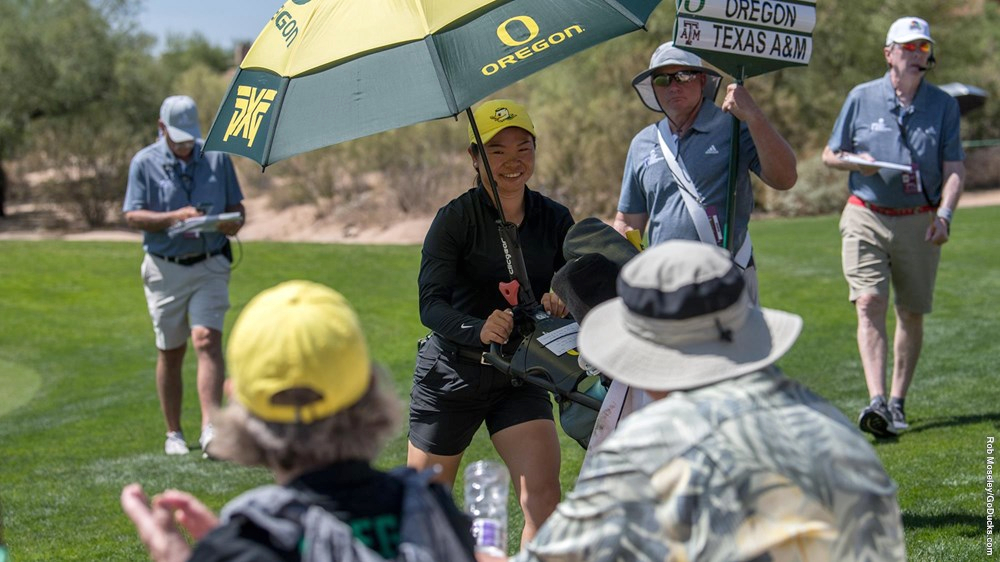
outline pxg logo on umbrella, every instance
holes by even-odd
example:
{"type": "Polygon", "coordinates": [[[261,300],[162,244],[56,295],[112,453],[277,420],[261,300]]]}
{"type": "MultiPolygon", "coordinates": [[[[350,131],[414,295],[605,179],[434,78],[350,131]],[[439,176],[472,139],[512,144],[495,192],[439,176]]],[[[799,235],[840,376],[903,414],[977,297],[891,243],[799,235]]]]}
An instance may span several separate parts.
{"type": "Polygon", "coordinates": [[[401,10],[398,0],[346,0],[326,1],[287,0],[262,30],[239,67],[205,141],[205,150],[219,150],[250,158],[265,167],[280,160],[318,148],[425,121],[458,115],[486,96],[562,59],[609,39],[644,27],[658,0],[407,0],[421,9],[401,10]]]}
{"type": "Polygon", "coordinates": [[[230,136],[238,136],[246,140],[248,148],[252,148],[261,124],[277,93],[276,89],[258,88],[239,84],[235,101],[235,108],[222,141],[227,142],[230,136]]]}

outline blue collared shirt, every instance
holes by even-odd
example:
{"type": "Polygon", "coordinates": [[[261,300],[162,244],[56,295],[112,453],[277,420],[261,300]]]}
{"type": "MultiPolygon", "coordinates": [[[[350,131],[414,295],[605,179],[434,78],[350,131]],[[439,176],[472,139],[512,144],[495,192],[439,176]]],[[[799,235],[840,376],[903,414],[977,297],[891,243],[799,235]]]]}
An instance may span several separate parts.
{"type": "Polygon", "coordinates": [[[940,202],[943,179],[943,163],[949,161],[963,161],[965,157],[960,138],[960,115],[957,101],[942,90],[922,79],[909,108],[903,108],[899,103],[887,72],[883,77],[857,86],[848,94],[827,145],[833,152],[869,153],[877,160],[909,165],[912,158],[918,164],[926,196],[920,193],[904,194],[902,172],[884,168],[874,175],[865,176],[855,170],[849,173],[849,186],[851,193],[863,200],[881,206],[895,208],[916,207],[940,202]],[[900,118],[911,149],[902,142],[900,118]]]}
{"type": "MultiPolygon", "coordinates": [[[[174,210],[188,206],[206,206],[208,215],[222,213],[229,207],[240,203],[243,197],[232,162],[227,154],[219,152],[203,152],[203,140],[197,139],[192,158],[187,164],[176,158],[167,145],[163,137],[141,150],[131,160],[123,211],[147,210],[161,212],[174,210]]],[[[156,232],[143,231],[143,247],[146,252],[168,256],[181,256],[193,254],[215,252],[221,249],[226,241],[225,235],[217,232],[202,233],[197,237],[178,236],[172,239],[166,231],[156,232]]]]}
{"type": "MultiPolygon", "coordinates": [[[[656,123],[641,130],[633,139],[627,155],[618,210],[626,214],[643,213],[650,215],[649,234],[650,245],[673,239],[700,240],[696,228],[688,212],[676,181],[665,161],[656,133],[656,123]]],[[[704,206],[710,215],[714,212],[723,226],[727,220],[728,164],[731,141],[731,117],[706,98],[690,130],[679,141],[679,155],[699,193],[704,199],[704,206]]],[[[739,248],[745,239],[753,205],[753,198],[749,170],[760,176],[761,167],[754,142],[745,123],[741,122],[736,201],[735,247],[739,248]]]]}

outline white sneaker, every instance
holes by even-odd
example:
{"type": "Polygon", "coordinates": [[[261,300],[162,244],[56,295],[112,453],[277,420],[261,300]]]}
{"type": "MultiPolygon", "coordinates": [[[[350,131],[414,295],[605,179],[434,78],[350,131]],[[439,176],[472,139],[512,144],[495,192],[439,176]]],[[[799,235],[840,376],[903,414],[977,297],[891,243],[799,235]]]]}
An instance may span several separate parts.
{"type": "Polygon", "coordinates": [[[183,432],[168,432],[164,447],[166,455],[185,455],[189,453],[189,448],[188,448],[182,433],[183,432]]]}
{"type": "Polygon", "coordinates": [[[211,423],[202,428],[202,432],[199,438],[199,443],[203,452],[203,458],[210,458],[207,449],[214,437],[214,428],[211,423]]]}

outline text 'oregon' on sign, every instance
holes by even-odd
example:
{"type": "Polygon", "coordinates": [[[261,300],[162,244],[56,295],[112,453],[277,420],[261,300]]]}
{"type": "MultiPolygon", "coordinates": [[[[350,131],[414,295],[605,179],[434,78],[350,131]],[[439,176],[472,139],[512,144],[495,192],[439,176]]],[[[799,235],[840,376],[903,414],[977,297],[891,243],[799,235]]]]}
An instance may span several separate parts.
{"type": "Polygon", "coordinates": [[[678,0],[673,42],[679,47],[696,53],[709,62],[729,74],[750,77],[788,66],[808,65],[812,50],[812,31],[816,22],[815,1],[739,0],[678,0]]]}

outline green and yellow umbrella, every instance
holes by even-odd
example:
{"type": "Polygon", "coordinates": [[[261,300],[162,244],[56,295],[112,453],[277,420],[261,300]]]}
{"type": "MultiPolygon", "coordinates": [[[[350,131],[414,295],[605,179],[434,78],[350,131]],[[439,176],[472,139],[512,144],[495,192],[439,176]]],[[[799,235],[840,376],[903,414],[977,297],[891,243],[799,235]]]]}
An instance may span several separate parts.
{"type": "Polygon", "coordinates": [[[608,39],[642,27],[660,0],[288,0],[275,14],[253,44],[235,76],[206,139],[206,148],[249,157],[264,166],[313,149],[432,119],[456,115],[484,97],[551,64],[608,39]]]}

